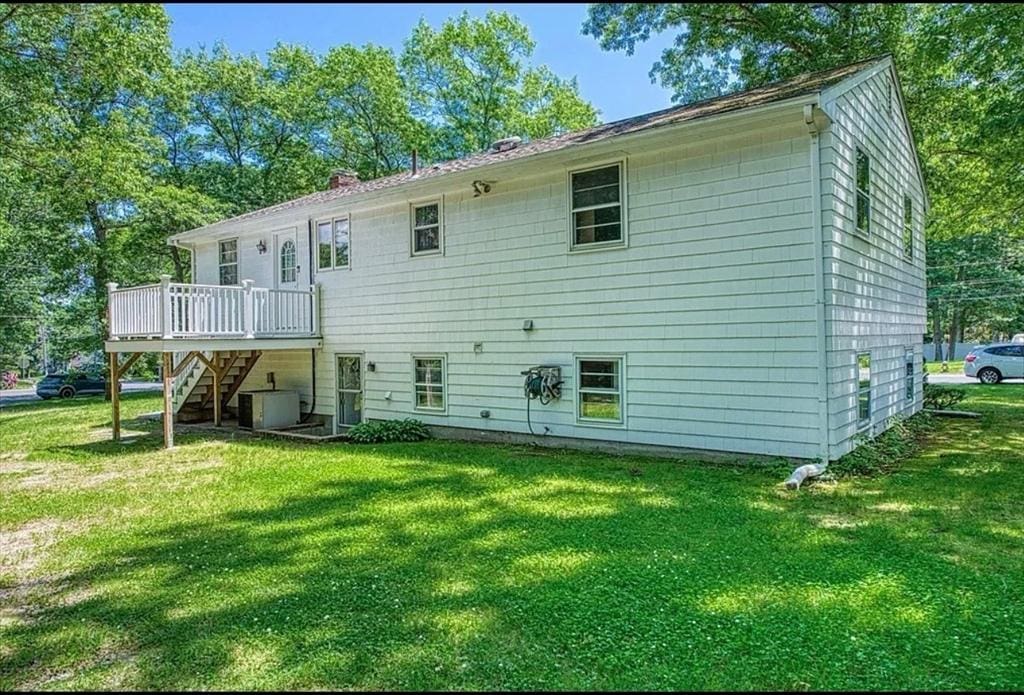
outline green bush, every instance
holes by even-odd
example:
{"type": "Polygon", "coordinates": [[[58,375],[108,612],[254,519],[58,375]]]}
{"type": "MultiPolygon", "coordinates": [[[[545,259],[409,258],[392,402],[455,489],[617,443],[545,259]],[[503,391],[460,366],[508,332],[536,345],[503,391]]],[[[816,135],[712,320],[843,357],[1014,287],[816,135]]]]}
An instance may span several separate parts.
{"type": "Polygon", "coordinates": [[[914,455],[919,449],[924,436],[935,427],[935,418],[927,413],[919,413],[909,418],[897,417],[890,419],[890,428],[873,439],[862,437],[858,440],[858,447],[829,466],[828,471],[836,477],[867,476],[883,475],[893,472],[908,458],[914,455]]]}
{"type": "Polygon", "coordinates": [[[362,422],[350,428],[347,433],[349,440],[358,443],[414,442],[432,438],[423,422],[413,419],[404,419],[402,420],[375,420],[362,422]]]}
{"type": "Polygon", "coordinates": [[[947,387],[933,384],[925,383],[923,394],[923,404],[924,408],[932,410],[943,410],[948,409],[958,404],[967,397],[967,393],[963,388],[947,387]]]}

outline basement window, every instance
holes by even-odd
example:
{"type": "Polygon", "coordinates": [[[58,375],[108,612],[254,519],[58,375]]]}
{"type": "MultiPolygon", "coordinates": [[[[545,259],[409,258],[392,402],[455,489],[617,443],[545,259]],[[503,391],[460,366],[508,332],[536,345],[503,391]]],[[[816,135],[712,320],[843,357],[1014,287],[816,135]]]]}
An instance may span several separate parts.
{"type": "Polygon", "coordinates": [[[441,412],[446,411],[446,357],[439,355],[434,356],[417,356],[413,357],[414,365],[414,409],[419,410],[441,412]]]}
{"type": "Polygon", "coordinates": [[[223,286],[228,285],[238,285],[238,239],[224,240],[219,242],[219,284],[223,286]]]}
{"type": "Polygon", "coordinates": [[[870,191],[870,158],[865,151],[858,147],[856,151],[856,232],[867,237],[870,233],[871,200],[870,191]]]}
{"type": "Polygon", "coordinates": [[[870,426],[872,414],[871,393],[871,358],[870,353],[859,353],[857,357],[858,379],[858,428],[862,429],[870,426]]]}
{"type": "Polygon", "coordinates": [[[577,417],[579,421],[591,423],[623,424],[623,357],[618,357],[576,357],[576,367],[578,390],[578,404],[577,417]]]}
{"type": "Polygon", "coordinates": [[[615,164],[569,172],[571,231],[571,249],[598,248],[621,246],[625,244],[625,224],[622,202],[624,198],[623,183],[623,163],[619,162],[615,164]]]}

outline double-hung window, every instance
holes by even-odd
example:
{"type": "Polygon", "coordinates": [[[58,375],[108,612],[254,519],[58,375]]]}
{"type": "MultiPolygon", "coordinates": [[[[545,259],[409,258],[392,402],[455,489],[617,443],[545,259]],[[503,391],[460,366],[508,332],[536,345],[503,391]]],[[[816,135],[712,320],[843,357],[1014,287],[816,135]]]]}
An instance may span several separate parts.
{"type": "Polygon", "coordinates": [[[432,201],[411,205],[411,247],[413,256],[441,254],[443,250],[443,231],[442,208],[440,201],[432,201]]]}
{"type": "Polygon", "coordinates": [[[414,408],[418,410],[444,412],[446,408],[446,357],[438,355],[430,356],[414,356],[414,408]]]}
{"type": "Polygon", "coordinates": [[[316,225],[317,243],[317,270],[321,271],[348,267],[350,252],[350,221],[348,216],[318,221],[316,225]]]}
{"type": "Polygon", "coordinates": [[[855,221],[857,233],[866,236],[870,234],[871,203],[870,186],[870,158],[864,150],[859,147],[856,150],[855,176],[856,188],[855,221]]]}
{"type": "Polygon", "coordinates": [[[238,285],[238,239],[224,240],[219,242],[219,285],[238,285]]]}
{"type": "Polygon", "coordinates": [[[914,353],[912,348],[907,348],[905,352],[905,397],[907,401],[913,401],[915,397],[915,380],[914,353]]]}
{"type": "Polygon", "coordinates": [[[610,424],[620,424],[624,422],[623,399],[623,357],[584,357],[576,357],[576,369],[578,398],[577,417],[579,421],[610,424]]]}
{"type": "Polygon", "coordinates": [[[905,195],[904,198],[902,239],[903,241],[903,252],[905,259],[909,261],[913,259],[913,201],[909,195],[905,195]]]}
{"type": "Polygon", "coordinates": [[[871,357],[870,353],[861,353],[857,355],[858,382],[858,428],[865,428],[870,426],[872,414],[871,393],[871,357]]]}
{"type": "Polygon", "coordinates": [[[624,171],[622,162],[569,173],[571,232],[571,249],[598,248],[610,246],[620,246],[625,244],[625,228],[623,176],[624,171]]]}

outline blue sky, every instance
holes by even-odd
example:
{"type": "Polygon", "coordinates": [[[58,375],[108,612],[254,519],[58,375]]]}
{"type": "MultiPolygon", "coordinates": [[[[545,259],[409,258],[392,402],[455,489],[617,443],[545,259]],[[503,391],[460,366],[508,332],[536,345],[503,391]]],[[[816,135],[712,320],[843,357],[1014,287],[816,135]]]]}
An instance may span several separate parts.
{"type": "Polygon", "coordinates": [[[655,37],[628,57],[624,52],[602,52],[595,39],[581,35],[580,28],[586,16],[586,4],[531,5],[527,4],[423,4],[379,5],[361,4],[212,4],[165,4],[172,21],[171,36],[176,49],[194,48],[222,41],[234,52],[263,54],[277,42],[302,44],[319,53],[334,45],[348,43],[359,45],[372,43],[398,49],[421,16],[436,27],[447,17],[468,9],[472,15],[482,15],[489,9],[506,10],[520,17],[529,27],[536,44],[534,62],[546,64],[562,77],[576,76],[583,96],[600,109],[602,121],[614,120],[670,106],[670,92],[651,83],[648,73],[671,37],[655,37]]]}

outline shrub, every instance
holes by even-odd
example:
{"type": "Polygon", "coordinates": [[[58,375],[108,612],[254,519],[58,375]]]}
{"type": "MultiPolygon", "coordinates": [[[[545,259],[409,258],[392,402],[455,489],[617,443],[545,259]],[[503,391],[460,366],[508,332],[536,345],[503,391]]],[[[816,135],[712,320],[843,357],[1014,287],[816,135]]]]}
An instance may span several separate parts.
{"type": "Polygon", "coordinates": [[[348,429],[348,437],[352,442],[361,443],[413,442],[432,438],[423,422],[413,419],[403,419],[401,420],[375,420],[362,422],[348,429]]]}
{"type": "Polygon", "coordinates": [[[909,418],[897,417],[890,419],[890,428],[873,439],[859,438],[857,448],[829,466],[828,471],[837,477],[884,475],[894,471],[908,458],[917,452],[924,437],[935,425],[935,418],[927,413],[919,413],[909,418]]]}
{"type": "Polygon", "coordinates": [[[17,373],[13,371],[7,371],[0,374],[0,389],[14,389],[17,385],[19,378],[17,373]]]}
{"type": "Polygon", "coordinates": [[[967,393],[963,388],[945,387],[934,384],[924,383],[923,404],[924,408],[934,410],[943,410],[948,409],[958,404],[967,397],[967,393]]]}

